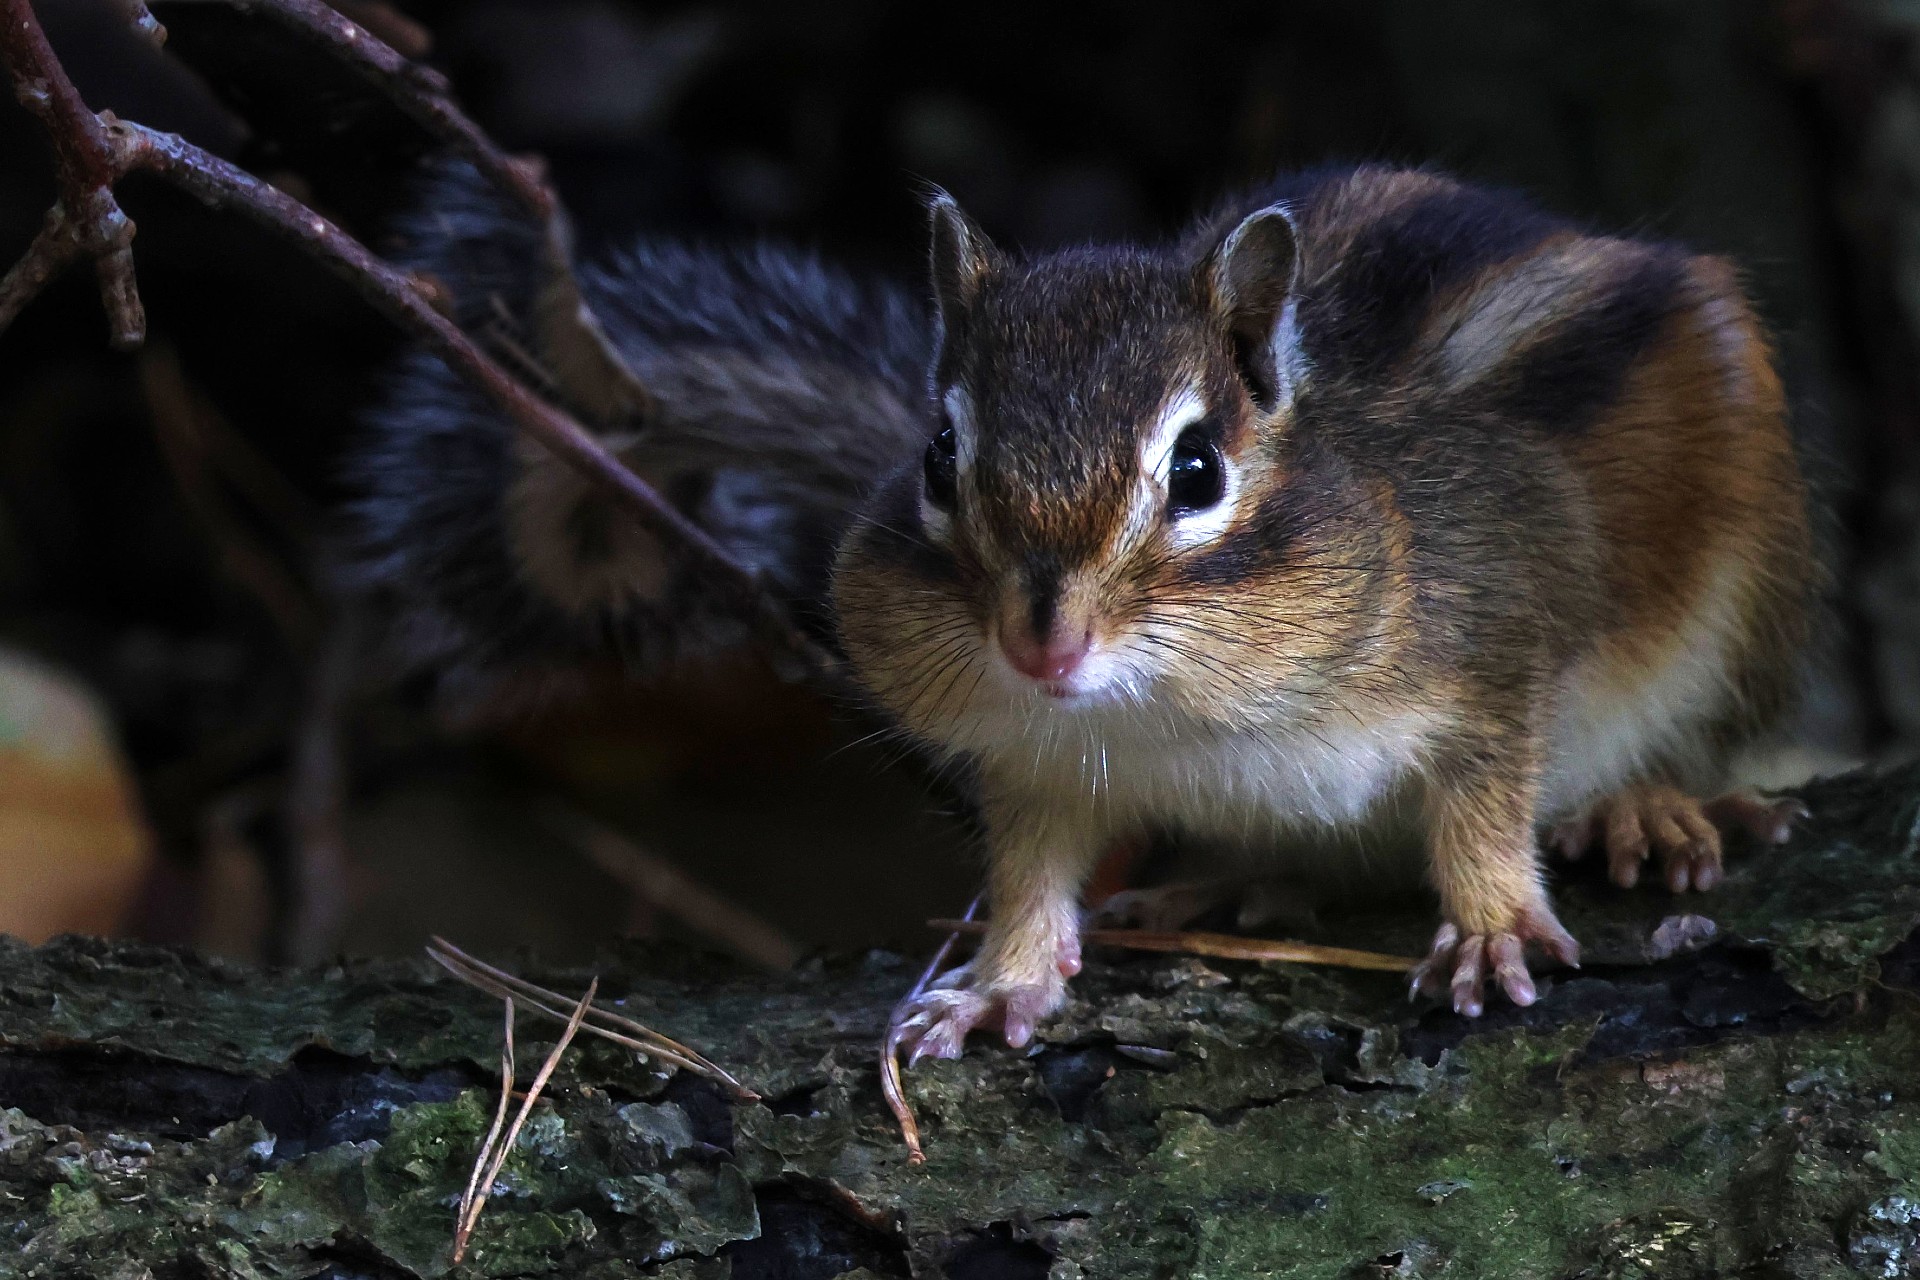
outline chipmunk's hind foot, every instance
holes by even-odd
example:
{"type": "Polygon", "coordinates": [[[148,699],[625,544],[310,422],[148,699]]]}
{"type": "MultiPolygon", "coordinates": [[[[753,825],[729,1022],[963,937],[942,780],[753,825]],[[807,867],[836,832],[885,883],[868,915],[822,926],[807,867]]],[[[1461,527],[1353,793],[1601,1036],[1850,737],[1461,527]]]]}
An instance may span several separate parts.
{"type": "Polygon", "coordinates": [[[1808,815],[1804,805],[1793,799],[1771,799],[1749,791],[1732,792],[1706,802],[1665,784],[1643,784],[1627,788],[1594,804],[1584,813],[1553,828],[1547,843],[1570,861],[1577,861],[1597,846],[1605,850],[1610,879],[1625,889],[1639,883],[1643,863],[1657,853],[1664,883],[1672,893],[1713,889],[1723,878],[1723,829],[1742,828],[1764,843],[1777,844],[1789,838],[1795,821],[1808,815]]]}
{"type": "Polygon", "coordinates": [[[1231,878],[1211,880],[1179,881],[1146,888],[1125,890],[1109,895],[1089,916],[1090,928],[1126,928],[1157,932],[1180,931],[1230,906],[1233,926],[1240,930],[1281,928],[1296,931],[1315,928],[1321,896],[1313,887],[1285,879],[1260,878],[1250,879],[1231,878]]]}
{"type": "Polygon", "coordinates": [[[1811,810],[1796,797],[1768,797],[1751,790],[1740,790],[1725,794],[1705,804],[1706,815],[1723,830],[1738,827],[1745,829],[1760,843],[1771,845],[1783,844],[1790,839],[1796,824],[1811,817],[1811,810]]]}
{"type": "Polygon", "coordinates": [[[1144,888],[1123,890],[1110,895],[1090,912],[1089,925],[1095,928],[1127,928],[1158,932],[1181,930],[1234,899],[1238,886],[1220,881],[1182,881],[1144,888]]]}

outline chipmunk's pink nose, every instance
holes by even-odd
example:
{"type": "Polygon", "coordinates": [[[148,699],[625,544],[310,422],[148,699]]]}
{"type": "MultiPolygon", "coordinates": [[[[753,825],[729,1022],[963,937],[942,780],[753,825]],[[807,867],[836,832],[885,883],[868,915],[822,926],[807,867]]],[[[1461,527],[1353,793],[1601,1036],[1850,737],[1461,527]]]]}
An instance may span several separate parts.
{"type": "Polygon", "coordinates": [[[1056,629],[1044,639],[1036,639],[1026,628],[1003,625],[1000,632],[1001,646],[1013,668],[1036,681],[1057,682],[1067,679],[1080,667],[1091,648],[1091,633],[1083,629],[1076,633],[1062,634],[1056,629]]]}

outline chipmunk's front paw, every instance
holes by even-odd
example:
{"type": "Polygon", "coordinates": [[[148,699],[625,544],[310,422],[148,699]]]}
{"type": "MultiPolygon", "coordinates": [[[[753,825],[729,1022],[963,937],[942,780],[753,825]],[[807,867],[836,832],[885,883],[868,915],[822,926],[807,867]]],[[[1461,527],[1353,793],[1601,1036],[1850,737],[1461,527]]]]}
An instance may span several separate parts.
{"type": "Polygon", "coordinates": [[[1752,790],[1736,790],[1722,795],[1706,803],[1705,810],[1708,817],[1722,828],[1743,827],[1760,843],[1775,845],[1786,843],[1791,837],[1796,823],[1809,819],[1813,814],[1805,803],[1795,797],[1769,797],[1752,790]]]}
{"type": "Polygon", "coordinates": [[[1065,980],[1057,975],[1030,982],[993,981],[971,972],[971,966],[962,966],[943,976],[940,985],[904,1002],[895,1009],[889,1029],[889,1041],[897,1050],[907,1051],[909,1068],[923,1057],[954,1059],[961,1055],[967,1035],[976,1030],[999,1030],[1009,1047],[1020,1048],[1029,1043],[1039,1022],[1065,1003],[1065,980]]]}
{"type": "Polygon", "coordinates": [[[1410,975],[1411,993],[1450,997],[1453,1009],[1464,1017],[1477,1017],[1484,1011],[1485,983],[1489,973],[1514,1004],[1527,1007],[1536,1001],[1538,994],[1526,964],[1525,947],[1531,941],[1565,965],[1579,966],[1579,945],[1544,905],[1519,911],[1505,931],[1468,933],[1452,922],[1442,923],[1428,954],[1410,975]]]}

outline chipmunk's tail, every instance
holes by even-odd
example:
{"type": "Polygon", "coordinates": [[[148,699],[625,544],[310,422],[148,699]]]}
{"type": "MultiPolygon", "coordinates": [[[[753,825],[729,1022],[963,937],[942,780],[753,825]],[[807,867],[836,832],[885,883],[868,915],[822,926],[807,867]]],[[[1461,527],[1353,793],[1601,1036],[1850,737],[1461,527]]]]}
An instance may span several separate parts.
{"type": "MultiPolygon", "coordinates": [[[[931,340],[923,310],[899,289],[850,277],[800,252],[763,245],[721,250],[647,240],[577,272],[563,234],[519,212],[463,164],[441,163],[429,173],[419,202],[400,228],[402,264],[428,278],[455,318],[525,381],[581,417],[624,461],[762,578],[802,625],[828,635],[821,609],[833,547],[863,495],[919,448],[927,434],[923,375],[931,340]]],[[[456,710],[538,690],[609,654],[644,672],[680,656],[740,642],[747,630],[720,593],[583,478],[529,440],[434,358],[405,359],[367,420],[346,470],[353,495],[332,546],[332,579],[384,673],[427,676],[456,710]]]]}

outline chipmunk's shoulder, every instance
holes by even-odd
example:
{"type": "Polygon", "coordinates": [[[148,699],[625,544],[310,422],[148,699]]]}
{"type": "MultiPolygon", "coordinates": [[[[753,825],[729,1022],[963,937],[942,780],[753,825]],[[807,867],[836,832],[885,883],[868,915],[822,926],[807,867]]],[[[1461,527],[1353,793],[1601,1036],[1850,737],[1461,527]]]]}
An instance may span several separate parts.
{"type": "Polygon", "coordinates": [[[1363,164],[1287,175],[1234,199],[1196,226],[1194,236],[1208,238],[1254,209],[1279,204],[1294,224],[1301,258],[1296,320],[1300,346],[1322,391],[1344,388],[1364,397],[1415,392],[1423,405],[1463,396],[1482,407],[1561,428],[1589,421],[1612,399],[1628,370],[1678,335],[1676,317],[1708,307],[1742,319],[1742,333],[1751,328],[1734,276],[1722,263],[1661,239],[1600,233],[1542,208],[1522,193],[1472,183],[1432,170],[1363,164]]]}

